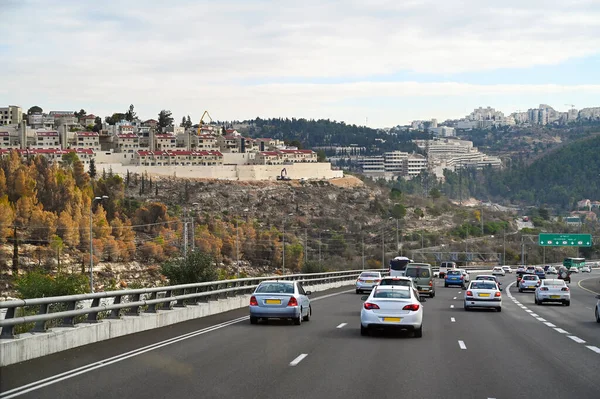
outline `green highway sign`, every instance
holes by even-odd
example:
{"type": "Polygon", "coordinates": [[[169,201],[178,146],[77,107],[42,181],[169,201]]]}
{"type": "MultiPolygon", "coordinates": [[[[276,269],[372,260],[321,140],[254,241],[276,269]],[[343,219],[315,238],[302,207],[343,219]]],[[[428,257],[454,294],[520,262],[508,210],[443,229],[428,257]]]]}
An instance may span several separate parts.
{"type": "Polygon", "coordinates": [[[588,247],[592,247],[592,238],[591,234],[572,234],[550,233],[540,233],[538,240],[540,246],[565,246],[588,247]]]}

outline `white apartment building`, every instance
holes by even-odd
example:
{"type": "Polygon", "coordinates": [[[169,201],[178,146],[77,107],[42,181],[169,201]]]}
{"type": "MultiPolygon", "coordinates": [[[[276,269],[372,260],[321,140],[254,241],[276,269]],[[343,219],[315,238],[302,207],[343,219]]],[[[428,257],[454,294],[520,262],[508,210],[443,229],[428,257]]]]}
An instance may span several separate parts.
{"type": "Polygon", "coordinates": [[[173,150],[177,148],[177,143],[176,136],[169,134],[155,134],[155,146],[156,150],[162,151],[169,150],[173,150]]]}
{"type": "Polygon", "coordinates": [[[95,132],[75,132],[74,137],[75,135],[75,143],[74,148],[90,149],[96,152],[101,151],[99,140],[99,134],[95,132]]]}
{"type": "Polygon", "coordinates": [[[405,160],[407,159],[409,154],[407,152],[397,151],[391,152],[385,152],[383,155],[383,166],[384,172],[393,173],[399,175],[403,173],[405,160]]]}
{"type": "Polygon", "coordinates": [[[408,155],[408,156],[404,161],[403,167],[403,171],[402,175],[408,179],[411,179],[419,175],[422,171],[427,169],[428,163],[427,158],[420,154],[413,153],[408,155]]]}
{"type": "Polygon", "coordinates": [[[124,134],[118,134],[116,137],[116,151],[123,153],[134,153],[140,150],[140,139],[137,134],[129,133],[124,134]]]}
{"type": "Polygon", "coordinates": [[[35,147],[39,149],[61,149],[60,136],[57,131],[36,131],[34,135],[35,135],[35,147]]]}
{"type": "Polygon", "coordinates": [[[16,144],[14,139],[11,135],[9,131],[0,131],[0,149],[20,148],[20,145],[18,141],[18,136],[16,144]]]}
{"type": "Polygon", "coordinates": [[[0,125],[5,125],[20,124],[23,119],[23,115],[21,107],[12,105],[7,106],[9,107],[0,107],[0,125]]]}
{"type": "Polygon", "coordinates": [[[191,166],[215,166],[223,164],[223,155],[217,151],[199,151],[177,150],[155,151],[146,151],[142,150],[135,153],[133,164],[144,166],[168,166],[172,165],[191,166]]]}

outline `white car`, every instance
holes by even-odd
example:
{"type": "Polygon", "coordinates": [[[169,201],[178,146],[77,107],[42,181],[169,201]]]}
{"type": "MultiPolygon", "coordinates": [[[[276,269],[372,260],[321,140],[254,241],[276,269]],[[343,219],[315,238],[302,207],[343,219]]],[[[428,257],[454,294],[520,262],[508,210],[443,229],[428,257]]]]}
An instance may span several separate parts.
{"type": "Polygon", "coordinates": [[[426,300],[414,295],[416,294],[411,287],[391,286],[377,286],[368,297],[363,297],[364,301],[361,312],[361,335],[368,336],[371,329],[392,329],[413,331],[416,338],[421,338],[423,331],[423,307],[421,303],[426,300]]]}
{"type": "Polygon", "coordinates": [[[547,276],[549,274],[557,274],[557,270],[554,266],[550,266],[546,271],[547,276]]]}
{"type": "Polygon", "coordinates": [[[502,308],[502,294],[496,282],[489,280],[475,280],[469,284],[464,297],[464,309],[467,311],[474,307],[493,308],[500,312],[502,308]]]}
{"type": "Polygon", "coordinates": [[[542,279],[539,286],[535,289],[535,302],[537,305],[541,305],[545,302],[559,302],[566,306],[570,306],[570,291],[564,280],[556,279],[542,279]]]}
{"type": "Polygon", "coordinates": [[[502,269],[507,273],[512,273],[513,271],[511,267],[512,266],[502,266],[502,269]]]}
{"type": "Polygon", "coordinates": [[[469,272],[465,269],[457,269],[461,271],[465,284],[466,286],[470,281],[470,276],[469,272]]]}
{"type": "Polygon", "coordinates": [[[536,290],[539,285],[540,285],[540,281],[541,281],[537,275],[531,274],[525,274],[527,275],[523,275],[523,277],[520,282],[518,288],[519,286],[518,291],[522,293],[525,290],[536,290]]]}
{"type": "Polygon", "coordinates": [[[358,278],[355,284],[356,294],[359,294],[365,291],[370,291],[380,282],[381,278],[381,272],[362,272],[358,278]]]}
{"type": "Polygon", "coordinates": [[[569,269],[569,272],[574,273],[579,273],[579,268],[575,266],[571,266],[569,269]]]}
{"type": "Polygon", "coordinates": [[[384,276],[381,280],[377,286],[400,286],[411,287],[415,292],[415,296],[419,298],[418,288],[412,277],[400,276],[393,277],[389,276],[384,276]]]}
{"type": "Polygon", "coordinates": [[[591,269],[589,265],[585,265],[581,268],[580,272],[581,271],[583,274],[584,272],[591,273],[591,269]]]}
{"type": "Polygon", "coordinates": [[[492,271],[492,275],[498,275],[505,276],[506,272],[505,271],[502,267],[494,267],[492,271]]]}

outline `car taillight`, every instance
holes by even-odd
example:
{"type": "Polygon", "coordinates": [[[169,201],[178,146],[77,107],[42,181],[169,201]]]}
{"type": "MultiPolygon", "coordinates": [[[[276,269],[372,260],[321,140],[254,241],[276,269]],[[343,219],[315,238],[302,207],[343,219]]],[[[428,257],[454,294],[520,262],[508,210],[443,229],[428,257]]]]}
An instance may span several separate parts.
{"type": "Polygon", "coordinates": [[[298,305],[298,303],[295,297],[290,297],[290,298],[287,305],[289,307],[297,307],[298,305]]]}
{"type": "Polygon", "coordinates": [[[381,279],[377,279],[373,281],[376,283],[380,283],[381,281],[381,279]]]}
{"type": "Polygon", "coordinates": [[[358,281],[359,282],[364,282],[364,280],[359,278],[358,281]]]}
{"type": "Polygon", "coordinates": [[[546,287],[542,287],[541,286],[540,291],[548,291],[548,288],[546,287]]]}
{"type": "Polygon", "coordinates": [[[377,309],[381,309],[380,308],[377,304],[366,302],[364,304],[364,308],[367,310],[377,309]]]}
{"type": "Polygon", "coordinates": [[[473,296],[473,293],[471,291],[467,291],[466,294],[468,296],[473,296]]]}
{"type": "Polygon", "coordinates": [[[564,287],[560,290],[563,291],[569,291],[569,288],[568,287],[564,287]]]}
{"type": "Polygon", "coordinates": [[[463,280],[463,276],[460,276],[460,280],[463,280]]]}
{"type": "Polygon", "coordinates": [[[429,283],[430,288],[431,287],[433,286],[433,282],[431,280],[429,283]]]}
{"type": "Polygon", "coordinates": [[[258,304],[257,300],[255,296],[252,296],[250,299],[250,306],[258,306],[258,304]]]}
{"type": "Polygon", "coordinates": [[[404,310],[416,311],[419,310],[420,306],[419,304],[411,304],[404,306],[403,309],[404,310]]]}
{"type": "Polygon", "coordinates": [[[540,286],[541,284],[541,283],[539,280],[536,284],[536,286],[540,286]]]}
{"type": "Polygon", "coordinates": [[[495,294],[495,297],[501,297],[501,294],[498,290],[495,294]]]}

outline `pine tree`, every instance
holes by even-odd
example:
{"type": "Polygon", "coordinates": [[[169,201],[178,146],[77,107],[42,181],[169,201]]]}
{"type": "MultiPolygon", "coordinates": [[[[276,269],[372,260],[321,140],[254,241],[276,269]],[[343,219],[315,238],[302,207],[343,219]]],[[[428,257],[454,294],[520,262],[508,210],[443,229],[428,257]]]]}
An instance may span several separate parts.
{"type": "Polygon", "coordinates": [[[95,163],[95,159],[91,158],[93,159],[90,159],[89,167],[89,171],[88,173],[91,179],[95,179],[97,172],[95,163]]]}

